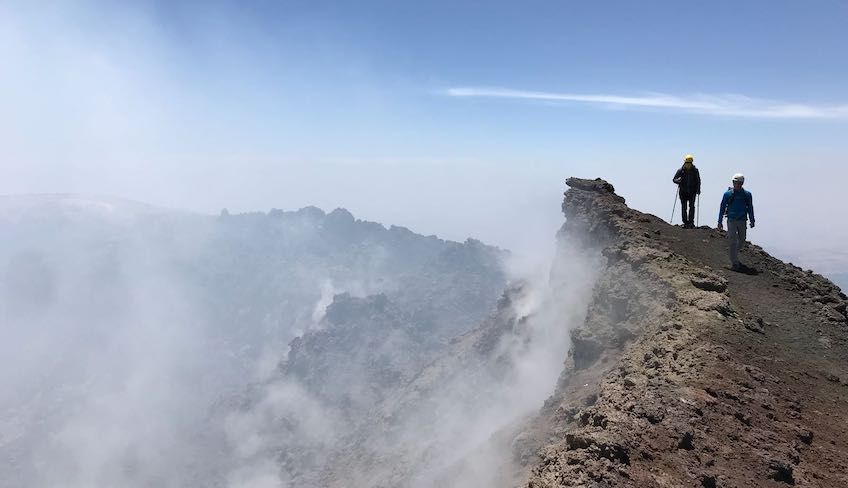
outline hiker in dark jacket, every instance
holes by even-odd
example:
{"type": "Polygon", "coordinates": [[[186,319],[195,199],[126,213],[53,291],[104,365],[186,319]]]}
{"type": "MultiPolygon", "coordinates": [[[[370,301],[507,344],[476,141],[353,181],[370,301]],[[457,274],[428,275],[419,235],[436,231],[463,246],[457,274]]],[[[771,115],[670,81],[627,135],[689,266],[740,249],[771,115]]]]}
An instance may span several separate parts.
{"type": "Polygon", "coordinates": [[[682,219],[684,228],[694,228],[695,206],[696,197],[701,193],[701,181],[698,169],[694,165],[694,159],[692,155],[686,155],[684,159],[684,164],[675,174],[673,181],[679,188],[679,196],[681,203],[682,219]]]}
{"type": "Polygon", "coordinates": [[[729,242],[729,255],[733,271],[742,271],[743,267],[738,258],[738,251],[745,242],[746,238],[747,220],[750,219],[751,229],[755,227],[754,209],[751,192],[742,189],[745,179],[743,174],[735,174],[732,178],[733,187],[728,189],[724,194],[720,206],[717,229],[722,230],[724,217],[727,216],[727,235],[729,242]]]}

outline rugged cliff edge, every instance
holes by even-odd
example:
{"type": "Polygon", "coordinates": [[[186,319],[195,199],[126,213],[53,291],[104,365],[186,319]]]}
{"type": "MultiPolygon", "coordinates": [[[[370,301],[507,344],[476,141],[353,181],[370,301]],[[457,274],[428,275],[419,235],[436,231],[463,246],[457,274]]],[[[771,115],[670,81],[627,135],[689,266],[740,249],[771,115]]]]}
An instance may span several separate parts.
{"type": "Polygon", "coordinates": [[[727,244],[721,232],[707,228],[685,230],[628,207],[607,181],[570,178],[562,207],[567,219],[559,239],[601,248],[605,259],[584,324],[572,331],[572,347],[556,389],[534,424],[548,432],[537,463],[532,469],[526,487],[635,487],[848,486],[848,324],[845,295],[826,278],[771,257],[758,246],[748,244],[742,252],[742,261],[754,269],[746,275],[727,270],[727,244]]]}

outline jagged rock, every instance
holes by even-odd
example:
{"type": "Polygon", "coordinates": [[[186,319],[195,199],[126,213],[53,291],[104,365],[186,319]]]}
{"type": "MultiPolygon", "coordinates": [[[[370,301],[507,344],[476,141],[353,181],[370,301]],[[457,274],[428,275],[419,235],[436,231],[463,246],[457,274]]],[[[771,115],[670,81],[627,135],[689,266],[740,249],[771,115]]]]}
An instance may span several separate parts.
{"type": "Polygon", "coordinates": [[[764,328],[760,325],[756,323],[750,322],[744,322],[744,327],[747,329],[760,334],[764,334],[765,332],[764,328]]]}
{"type": "Polygon", "coordinates": [[[769,467],[772,471],[771,475],[771,479],[791,485],[795,485],[795,480],[793,474],[794,469],[793,465],[787,462],[779,460],[774,460],[769,463],[769,467]]]}
{"type": "Polygon", "coordinates": [[[691,280],[693,285],[698,288],[706,291],[723,292],[727,289],[728,283],[726,279],[715,274],[702,271],[699,271],[691,280]]]}
{"type": "Polygon", "coordinates": [[[746,276],[722,270],[726,267],[726,241],[712,229],[679,230],[626,207],[601,180],[571,180],[562,205],[568,220],[559,233],[560,238],[601,248],[606,262],[583,326],[571,334],[578,339],[555,392],[543,411],[557,412],[584,388],[598,385],[598,399],[586,413],[560,417],[559,439],[546,448],[525,486],[558,488],[583,486],[624,487],[661,486],[732,486],[774,486],[774,482],[802,483],[807,472],[816,472],[816,486],[848,486],[848,480],[839,466],[848,466],[848,451],[838,442],[833,422],[848,422],[848,414],[838,406],[848,401],[848,392],[837,374],[815,374],[826,363],[829,371],[844,371],[848,333],[841,321],[844,299],[825,278],[777,261],[755,245],[743,249],[743,261],[755,270],[746,276]],[[601,424],[605,443],[629,446],[629,464],[606,465],[593,448],[601,424]],[[828,458],[794,447],[812,444],[812,428],[798,428],[793,424],[813,421],[832,434],[826,443],[816,438],[817,446],[827,446],[828,458]],[[574,353],[591,350],[591,360],[574,361],[574,353]],[[623,342],[611,340],[620,329],[629,332],[623,342]],[[692,459],[701,459],[710,472],[702,473],[692,459]],[[816,415],[804,412],[807,404],[815,405],[816,415]],[[619,283],[615,290],[604,283],[619,283]]]}
{"type": "MultiPolygon", "coordinates": [[[[570,187],[586,191],[598,192],[599,193],[614,194],[615,192],[613,185],[599,178],[593,180],[583,179],[571,177],[566,180],[566,184],[570,187]]],[[[622,198],[620,201],[625,202],[622,198]]]]}
{"type": "Polygon", "coordinates": [[[732,311],[731,305],[728,297],[723,294],[715,292],[706,292],[698,290],[686,291],[681,293],[681,299],[689,303],[698,309],[704,311],[715,311],[726,316],[731,315],[732,311]]]}
{"type": "Polygon", "coordinates": [[[678,442],[678,448],[686,450],[693,450],[694,448],[693,439],[694,441],[694,435],[691,431],[687,431],[682,434],[678,442]]]}

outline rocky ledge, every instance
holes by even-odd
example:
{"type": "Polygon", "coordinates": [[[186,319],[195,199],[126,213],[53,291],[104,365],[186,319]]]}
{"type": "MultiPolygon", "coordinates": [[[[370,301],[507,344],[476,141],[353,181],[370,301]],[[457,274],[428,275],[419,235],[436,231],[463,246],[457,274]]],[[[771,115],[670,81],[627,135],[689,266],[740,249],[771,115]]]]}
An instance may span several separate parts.
{"type": "Polygon", "coordinates": [[[572,331],[572,348],[554,394],[546,403],[537,424],[546,426],[547,440],[525,486],[530,487],[778,487],[783,486],[848,487],[848,323],[845,293],[822,276],[775,259],[758,246],[748,244],[741,254],[750,271],[742,274],[727,269],[726,240],[721,232],[705,227],[691,230],[673,227],[658,218],[630,209],[607,181],[570,178],[562,207],[567,219],[559,239],[601,248],[605,260],[584,325],[572,331]]]}

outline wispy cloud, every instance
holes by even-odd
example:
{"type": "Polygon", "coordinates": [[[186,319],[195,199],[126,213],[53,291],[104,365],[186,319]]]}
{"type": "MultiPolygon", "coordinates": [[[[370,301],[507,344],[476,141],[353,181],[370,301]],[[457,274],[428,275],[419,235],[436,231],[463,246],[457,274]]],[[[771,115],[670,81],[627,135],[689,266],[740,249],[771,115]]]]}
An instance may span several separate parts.
{"type": "Polygon", "coordinates": [[[814,105],[753,98],[741,95],[710,95],[700,94],[689,96],[678,96],[660,93],[653,93],[642,96],[626,96],[611,94],[582,94],[532,91],[489,87],[455,87],[444,90],[443,94],[454,97],[494,98],[556,102],[575,102],[615,108],[638,108],[664,110],[721,116],[784,119],[848,119],[848,104],[832,105],[814,105]]]}

